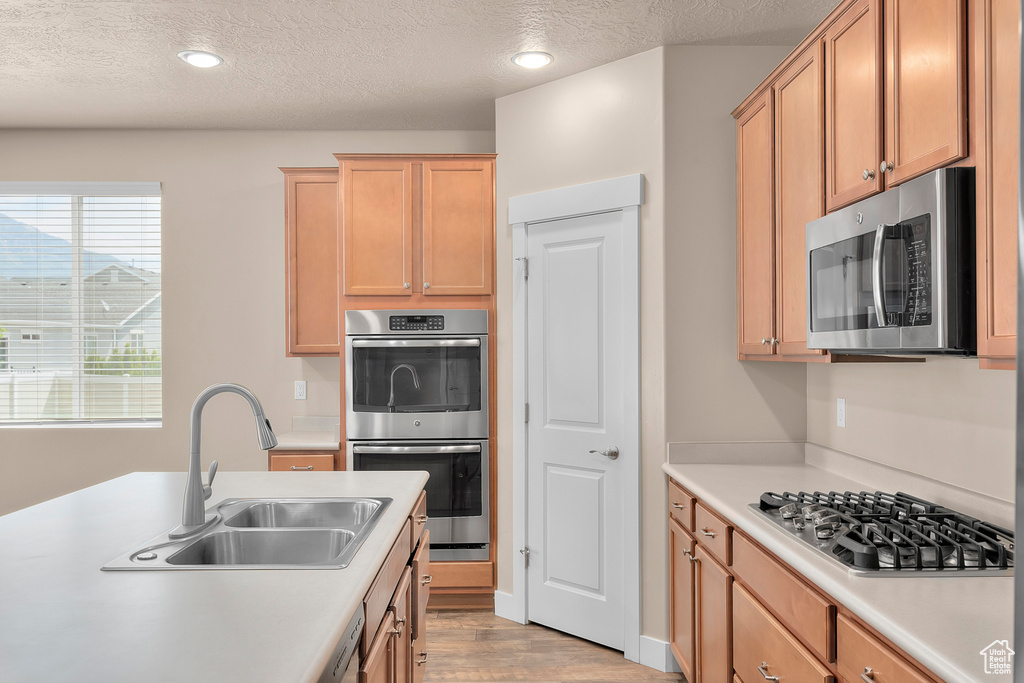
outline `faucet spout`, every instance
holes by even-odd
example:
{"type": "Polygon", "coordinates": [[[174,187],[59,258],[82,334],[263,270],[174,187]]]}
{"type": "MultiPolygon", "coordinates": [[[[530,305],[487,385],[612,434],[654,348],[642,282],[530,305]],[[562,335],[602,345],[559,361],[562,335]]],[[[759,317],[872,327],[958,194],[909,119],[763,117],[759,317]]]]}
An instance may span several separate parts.
{"type": "Polygon", "coordinates": [[[199,394],[192,406],[190,420],[191,431],[189,468],[184,495],[182,523],[170,533],[170,538],[180,538],[193,534],[216,521],[216,514],[207,515],[203,503],[212,493],[212,482],[216,469],[216,460],[211,466],[208,486],[202,485],[200,448],[201,444],[201,422],[202,412],[207,402],[216,394],[227,392],[240,395],[249,403],[255,418],[260,449],[269,450],[278,444],[277,440],[258,400],[253,393],[241,385],[226,383],[211,386],[199,394]]]}
{"type": "Polygon", "coordinates": [[[412,378],[415,389],[420,389],[420,384],[416,368],[409,364],[403,363],[395,366],[390,373],[390,391],[388,405],[389,412],[395,412],[395,375],[397,371],[404,368],[411,373],[412,378]]]}

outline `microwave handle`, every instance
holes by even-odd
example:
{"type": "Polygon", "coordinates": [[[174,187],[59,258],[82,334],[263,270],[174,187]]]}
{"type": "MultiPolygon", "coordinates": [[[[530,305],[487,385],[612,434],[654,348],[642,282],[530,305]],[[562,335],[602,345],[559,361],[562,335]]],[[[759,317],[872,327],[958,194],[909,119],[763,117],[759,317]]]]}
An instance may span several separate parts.
{"type": "Polygon", "coordinates": [[[479,338],[471,339],[353,339],[351,345],[355,348],[389,348],[398,347],[413,348],[436,347],[478,347],[482,344],[479,338]]]}
{"type": "Polygon", "coordinates": [[[879,224],[876,230],[872,259],[872,286],[878,327],[887,327],[884,291],[883,272],[883,263],[885,232],[888,226],[884,224],[879,224]]]}
{"type": "Polygon", "coordinates": [[[356,445],[352,447],[353,453],[368,454],[394,454],[411,453],[432,454],[455,453],[477,453],[481,452],[481,445],[475,445],[421,446],[374,446],[356,445]]]}

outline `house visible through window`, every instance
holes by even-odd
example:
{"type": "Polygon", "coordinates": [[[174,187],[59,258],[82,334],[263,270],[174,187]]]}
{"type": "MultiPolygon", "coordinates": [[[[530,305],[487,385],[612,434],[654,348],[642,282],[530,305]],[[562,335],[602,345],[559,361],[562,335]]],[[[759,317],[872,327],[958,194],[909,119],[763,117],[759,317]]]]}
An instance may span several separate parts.
{"type": "Polygon", "coordinates": [[[159,183],[30,183],[0,182],[0,425],[39,424],[105,424],[132,422],[159,424],[162,411],[161,355],[161,204],[159,183]]]}

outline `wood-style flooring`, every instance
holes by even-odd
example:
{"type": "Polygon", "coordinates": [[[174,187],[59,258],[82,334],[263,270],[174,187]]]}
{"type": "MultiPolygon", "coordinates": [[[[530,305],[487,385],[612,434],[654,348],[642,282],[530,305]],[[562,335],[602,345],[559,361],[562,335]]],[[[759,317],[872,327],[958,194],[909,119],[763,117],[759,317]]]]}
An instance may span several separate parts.
{"type": "Polygon", "coordinates": [[[485,610],[430,610],[427,615],[426,630],[429,659],[425,673],[425,682],[461,682],[529,681],[536,683],[579,683],[585,681],[630,683],[681,682],[685,680],[681,674],[668,674],[625,660],[622,653],[536,624],[521,625],[498,617],[485,610]]]}

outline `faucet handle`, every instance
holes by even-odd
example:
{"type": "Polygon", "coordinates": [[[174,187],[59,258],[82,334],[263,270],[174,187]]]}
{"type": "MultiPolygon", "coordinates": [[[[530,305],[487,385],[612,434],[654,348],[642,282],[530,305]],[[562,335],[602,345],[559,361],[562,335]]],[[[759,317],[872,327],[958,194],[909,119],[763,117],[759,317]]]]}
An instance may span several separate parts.
{"type": "Polygon", "coordinates": [[[211,464],[208,473],[208,484],[203,487],[204,500],[210,498],[212,494],[212,484],[218,468],[218,461],[214,460],[211,464]]]}

